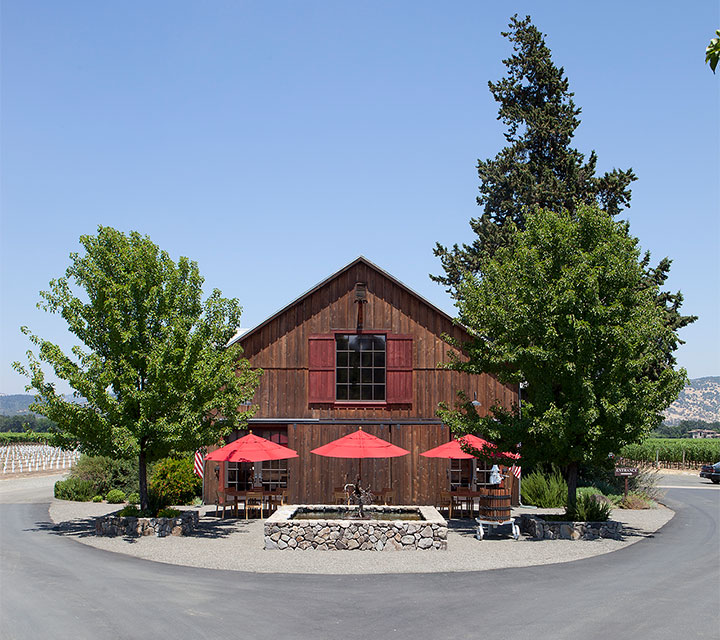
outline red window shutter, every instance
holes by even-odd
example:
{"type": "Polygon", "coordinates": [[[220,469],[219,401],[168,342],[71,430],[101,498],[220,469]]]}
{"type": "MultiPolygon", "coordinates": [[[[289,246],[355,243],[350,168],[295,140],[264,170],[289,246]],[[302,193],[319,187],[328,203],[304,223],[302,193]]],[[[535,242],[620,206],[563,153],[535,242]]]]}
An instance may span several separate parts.
{"type": "Polygon", "coordinates": [[[386,340],[386,402],[400,404],[412,404],[413,400],[413,338],[408,335],[388,334],[386,340]]]}
{"type": "Polygon", "coordinates": [[[331,403],[335,401],[335,342],[334,335],[309,335],[308,354],[308,403],[331,403]]]}

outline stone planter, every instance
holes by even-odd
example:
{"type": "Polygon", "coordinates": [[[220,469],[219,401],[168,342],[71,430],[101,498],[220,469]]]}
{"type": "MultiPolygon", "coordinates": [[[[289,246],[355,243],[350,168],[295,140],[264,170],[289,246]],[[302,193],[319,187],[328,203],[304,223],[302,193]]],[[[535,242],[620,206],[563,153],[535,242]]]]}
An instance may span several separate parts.
{"type": "Polygon", "coordinates": [[[609,538],[619,540],[622,536],[622,523],[610,520],[603,522],[547,521],[538,516],[530,514],[521,514],[519,525],[522,532],[536,540],[552,540],[556,539],[569,540],[592,540],[600,538],[609,538]]]}
{"type": "MultiPolygon", "coordinates": [[[[372,519],[372,512],[382,510],[386,513],[394,509],[398,511],[410,509],[417,510],[422,515],[422,520],[342,520],[319,517],[311,520],[293,520],[292,516],[300,508],[296,505],[281,507],[264,522],[265,549],[284,550],[358,550],[379,551],[414,550],[447,550],[447,524],[434,507],[389,507],[365,506],[366,514],[372,519]]],[[[306,508],[314,510],[345,510],[349,507],[313,505],[306,508]]]]}
{"type": "Polygon", "coordinates": [[[199,522],[199,513],[195,511],[183,511],[180,516],[173,518],[154,518],[123,516],[118,516],[117,512],[96,518],[95,525],[96,536],[123,536],[136,537],[152,535],[157,537],[190,535],[197,527],[199,522]]]}

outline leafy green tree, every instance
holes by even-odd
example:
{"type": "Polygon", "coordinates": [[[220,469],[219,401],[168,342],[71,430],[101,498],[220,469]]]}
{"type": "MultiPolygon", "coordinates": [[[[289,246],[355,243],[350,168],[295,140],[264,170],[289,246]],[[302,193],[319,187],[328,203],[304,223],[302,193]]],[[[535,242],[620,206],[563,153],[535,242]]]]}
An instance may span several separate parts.
{"type": "Polygon", "coordinates": [[[712,38],[709,44],[706,48],[706,57],[705,61],[710,67],[714,74],[720,57],[720,30],[716,30],[716,35],[719,37],[712,38]]]}
{"type": "Polygon", "coordinates": [[[476,431],[505,451],[522,442],[523,465],[553,462],[564,468],[568,482],[568,509],[574,510],[578,465],[602,463],[625,444],[638,441],[662,421],[661,411],[675,400],[685,381],[685,370],[675,371],[668,365],[651,377],[646,373],[650,365],[658,362],[667,342],[677,339],[655,300],[656,290],[643,285],[645,274],[636,239],[630,236],[627,223],[613,221],[604,211],[584,205],[572,212],[539,210],[527,216],[525,230],[513,230],[513,242],[479,263],[478,273],[467,273],[458,285],[459,322],[468,328],[474,339],[463,347],[468,359],[456,357],[449,367],[473,373],[490,372],[509,384],[527,383],[521,411],[493,408],[491,416],[480,418],[470,402],[455,409],[441,408],[440,414],[457,432],[476,431]]]}
{"type": "Polygon", "coordinates": [[[52,442],[65,447],[79,446],[85,454],[138,460],[141,507],[148,509],[147,464],[179,451],[190,451],[216,442],[230,430],[244,424],[252,412],[239,410],[253,398],[261,372],[252,370],[238,347],[225,347],[239,324],[241,310],[236,299],[225,299],[217,289],[202,302],[202,280],[196,263],[182,256],[177,264],[146,237],[134,231],[127,235],[109,227],[99,227],[97,235],[80,237],[85,254],[72,253],[65,277],[50,281],[49,291],[42,291],[39,308],[61,315],[80,344],[68,356],[56,345],[22,329],[39,350],[37,357],[29,350],[27,367],[14,362],[15,369],[28,376],[38,398],[31,408],[58,424],[52,442]],[[50,364],[58,378],[67,381],[84,403],[67,402],[45,379],[41,362],[50,364]]]}
{"type": "MultiPolygon", "coordinates": [[[[600,176],[596,175],[597,156],[593,150],[588,158],[571,146],[581,111],[575,104],[564,69],[555,65],[542,33],[531,23],[530,15],[521,20],[515,14],[509,24],[510,30],[502,34],[513,44],[514,54],[503,61],[508,70],[505,78],[488,84],[493,97],[499,104],[498,118],[507,128],[505,135],[508,145],[492,159],[477,161],[480,184],[477,204],[483,208],[482,216],[469,220],[475,237],[471,244],[455,245],[450,249],[437,243],[433,253],[440,259],[445,274],[430,278],[444,285],[453,297],[457,297],[459,284],[465,272],[478,273],[482,259],[510,242],[513,231],[524,228],[527,213],[537,207],[558,212],[565,210],[572,212],[581,205],[596,205],[613,217],[629,205],[631,197],[630,184],[637,179],[632,169],[623,170],[615,169],[600,176]]],[[[682,294],[657,291],[657,304],[664,309],[669,327],[678,329],[694,321],[695,316],[681,316],[682,294]]],[[[666,258],[652,269],[647,253],[644,264],[646,274],[641,286],[662,287],[668,277],[671,261],[666,258]]],[[[675,362],[674,353],[680,341],[673,339],[668,344],[657,365],[649,365],[654,371],[675,362]]]]}

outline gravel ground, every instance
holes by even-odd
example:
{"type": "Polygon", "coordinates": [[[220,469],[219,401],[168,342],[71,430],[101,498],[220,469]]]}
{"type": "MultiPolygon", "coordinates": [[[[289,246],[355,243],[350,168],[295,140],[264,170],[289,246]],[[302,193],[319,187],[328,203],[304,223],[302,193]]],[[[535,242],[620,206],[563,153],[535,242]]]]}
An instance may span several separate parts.
{"type": "MultiPolygon", "coordinates": [[[[94,518],[119,509],[119,505],[68,502],[51,498],[53,482],[63,476],[26,475],[22,478],[3,478],[0,482],[0,503],[50,502],[50,518],[55,524],[55,532],[97,548],[158,562],[216,569],[272,573],[351,574],[456,572],[562,563],[611,552],[649,537],[673,517],[674,513],[665,507],[651,510],[614,510],[611,517],[624,523],[624,540],[566,541],[534,541],[523,538],[516,542],[508,536],[497,534],[480,541],[474,538],[475,529],[471,520],[451,520],[447,551],[365,552],[347,551],[264,551],[262,522],[255,520],[217,519],[214,515],[214,507],[200,507],[201,526],[193,537],[104,538],[94,535],[94,518]]],[[[539,512],[533,508],[514,509],[514,515],[524,512],[539,512]]],[[[542,509],[546,513],[560,510],[542,509]]],[[[682,475],[696,475],[695,471],[682,475]]]]}
{"type": "MultiPolygon", "coordinates": [[[[651,510],[614,510],[611,517],[623,523],[625,531],[624,539],[619,541],[606,539],[590,541],[533,541],[522,537],[518,542],[505,535],[497,534],[480,541],[474,538],[474,528],[470,520],[451,520],[447,551],[364,552],[352,551],[269,551],[263,550],[263,523],[256,520],[219,519],[214,517],[214,507],[201,507],[201,526],[193,537],[179,537],[107,538],[94,536],[94,517],[116,510],[118,505],[72,502],[53,500],[49,511],[58,532],[97,548],[158,562],[215,569],[271,573],[354,574],[452,572],[473,571],[513,567],[521,567],[566,562],[612,552],[649,537],[672,518],[675,513],[664,507],[651,510]]],[[[514,516],[522,512],[537,511],[526,508],[514,510],[514,516]]],[[[546,513],[560,510],[543,509],[546,513]]]]}

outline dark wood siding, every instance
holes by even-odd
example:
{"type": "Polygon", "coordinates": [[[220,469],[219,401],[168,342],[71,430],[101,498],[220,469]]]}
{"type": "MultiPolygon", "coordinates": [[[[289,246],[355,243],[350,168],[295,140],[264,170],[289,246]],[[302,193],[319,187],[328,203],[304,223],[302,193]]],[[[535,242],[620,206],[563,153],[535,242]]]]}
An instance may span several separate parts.
{"type": "MultiPolygon", "coordinates": [[[[378,490],[388,487],[394,487],[396,491],[396,501],[400,504],[437,504],[440,498],[439,492],[447,488],[447,472],[449,461],[420,457],[419,453],[450,439],[449,430],[445,425],[380,425],[364,425],[362,430],[409,450],[410,454],[406,456],[386,459],[363,459],[362,464],[362,484],[378,490]]],[[[309,453],[315,448],[355,431],[357,427],[352,425],[314,424],[290,424],[288,430],[288,446],[298,451],[299,457],[289,461],[289,500],[295,503],[299,502],[320,504],[332,501],[333,489],[349,482],[354,484],[359,468],[359,459],[330,458],[309,453]]]]}

